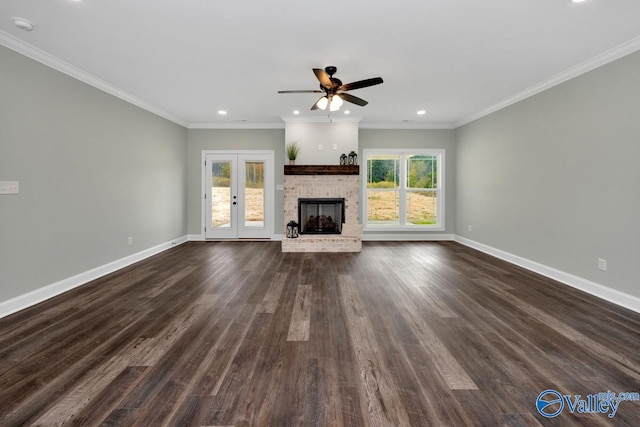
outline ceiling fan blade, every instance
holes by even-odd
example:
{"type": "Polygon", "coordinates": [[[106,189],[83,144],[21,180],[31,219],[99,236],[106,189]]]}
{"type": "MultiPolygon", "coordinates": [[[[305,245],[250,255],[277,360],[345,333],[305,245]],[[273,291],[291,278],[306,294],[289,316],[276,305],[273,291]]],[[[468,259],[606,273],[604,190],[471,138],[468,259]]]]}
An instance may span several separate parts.
{"type": "Polygon", "coordinates": [[[284,94],[289,93],[323,93],[323,91],[319,90],[286,90],[282,91],[278,91],[278,93],[284,94]]]}
{"type": "Polygon", "coordinates": [[[345,101],[361,106],[365,106],[369,103],[365,100],[347,93],[339,93],[338,95],[345,101]]]}
{"type": "Polygon", "coordinates": [[[358,81],[346,84],[339,87],[337,90],[346,91],[363,88],[383,83],[383,78],[379,77],[358,81]]]}
{"type": "Polygon", "coordinates": [[[321,84],[323,86],[327,88],[331,88],[333,87],[333,83],[331,81],[329,76],[326,72],[326,71],[322,69],[318,69],[314,68],[313,71],[321,84]]]}

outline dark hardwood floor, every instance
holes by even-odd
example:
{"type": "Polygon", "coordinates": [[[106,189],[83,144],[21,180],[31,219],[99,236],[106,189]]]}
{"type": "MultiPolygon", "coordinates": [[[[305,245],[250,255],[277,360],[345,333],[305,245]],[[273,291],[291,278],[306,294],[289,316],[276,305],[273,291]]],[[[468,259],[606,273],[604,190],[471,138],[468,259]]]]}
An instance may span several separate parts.
{"type": "Polygon", "coordinates": [[[26,310],[0,320],[0,426],[36,425],[315,426],[385,425],[416,426],[640,425],[640,401],[621,402],[613,419],[604,414],[571,413],[567,404],[560,415],[547,419],[536,412],[536,397],[547,388],[572,396],[608,392],[638,392],[640,388],[640,315],[452,242],[366,242],[360,254],[281,253],[279,242],[190,242],[26,310]]]}

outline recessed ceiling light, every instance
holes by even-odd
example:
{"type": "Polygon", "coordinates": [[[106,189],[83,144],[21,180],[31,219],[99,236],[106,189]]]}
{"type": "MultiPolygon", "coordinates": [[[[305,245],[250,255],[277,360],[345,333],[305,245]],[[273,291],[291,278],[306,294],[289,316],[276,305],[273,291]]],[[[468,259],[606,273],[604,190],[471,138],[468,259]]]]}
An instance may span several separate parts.
{"type": "Polygon", "coordinates": [[[420,115],[424,115],[426,114],[426,110],[420,110],[416,112],[418,113],[416,114],[420,115]]]}
{"type": "Polygon", "coordinates": [[[349,115],[350,113],[350,111],[349,110],[345,110],[344,113],[345,115],[349,115]]]}
{"type": "Polygon", "coordinates": [[[218,113],[220,115],[227,115],[227,111],[223,110],[219,110],[218,113]]]}
{"type": "Polygon", "coordinates": [[[33,30],[34,26],[31,22],[25,19],[17,17],[14,17],[13,20],[16,27],[25,31],[29,31],[29,32],[33,30]]]}
{"type": "Polygon", "coordinates": [[[295,115],[299,115],[300,114],[299,110],[294,110],[293,113],[295,115]]]}
{"type": "Polygon", "coordinates": [[[572,2],[577,3],[583,2],[586,0],[572,0],[572,2]]]}

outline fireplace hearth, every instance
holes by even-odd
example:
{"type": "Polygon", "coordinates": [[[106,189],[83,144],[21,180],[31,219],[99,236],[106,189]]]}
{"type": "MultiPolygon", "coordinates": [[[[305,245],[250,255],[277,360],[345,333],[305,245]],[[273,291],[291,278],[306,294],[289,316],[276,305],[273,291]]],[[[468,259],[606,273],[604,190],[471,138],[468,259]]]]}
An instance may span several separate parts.
{"type": "Polygon", "coordinates": [[[340,234],[345,216],[345,198],[298,198],[298,205],[300,234],[340,234]]]}

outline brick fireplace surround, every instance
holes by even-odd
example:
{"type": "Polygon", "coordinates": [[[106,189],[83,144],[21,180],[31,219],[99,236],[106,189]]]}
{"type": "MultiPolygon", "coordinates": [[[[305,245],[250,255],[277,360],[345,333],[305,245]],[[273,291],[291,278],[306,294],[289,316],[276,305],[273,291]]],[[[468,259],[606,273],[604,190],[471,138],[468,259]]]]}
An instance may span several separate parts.
{"type": "Polygon", "coordinates": [[[304,165],[285,165],[284,176],[284,237],[282,241],[282,252],[360,252],[362,247],[361,236],[348,237],[343,235],[333,234],[328,235],[304,234],[294,239],[286,237],[286,224],[292,220],[298,222],[298,198],[345,198],[345,224],[358,224],[359,202],[359,169],[358,165],[338,166],[304,165]]]}

